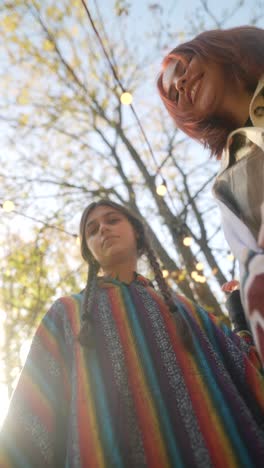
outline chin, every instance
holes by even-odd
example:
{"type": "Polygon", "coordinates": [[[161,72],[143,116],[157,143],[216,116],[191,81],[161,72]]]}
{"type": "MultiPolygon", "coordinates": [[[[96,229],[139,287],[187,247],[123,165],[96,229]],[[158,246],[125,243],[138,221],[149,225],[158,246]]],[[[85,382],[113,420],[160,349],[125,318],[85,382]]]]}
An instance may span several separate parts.
{"type": "Polygon", "coordinates": [[[123,250],[118,245],[114,245],[109,248],[109,252],[107,256],[107,260],[111,262],[111,264],[113,264],[118,261],[122,260],[123,258],[127,258],[127,256],[125,255],[123,250]]]}

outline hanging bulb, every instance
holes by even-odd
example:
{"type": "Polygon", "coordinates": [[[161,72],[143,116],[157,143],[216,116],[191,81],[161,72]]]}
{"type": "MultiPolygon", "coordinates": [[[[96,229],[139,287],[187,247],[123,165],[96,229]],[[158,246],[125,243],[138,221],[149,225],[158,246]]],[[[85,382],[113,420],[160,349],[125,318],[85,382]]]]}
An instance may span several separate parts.
{"type": "Polygon", "coordinates": [[[195,270],[191,272],[191,276],[195,281],[198,275],[199,276],[196,270],[195,270]]]}
{"type": "Polygon", "coordinates": [[[196,281],[200,283],[205,283],[206,281],[206,280],[205,276],[201,275],[198,275],[196,281]]]}
{"type": "Polygon", "coordinates": [[[204,266],[202,262],[198,262],[196,265],[196,269],[199,271],[203,270],[204,266]]]}
{"type": "Polygon", "coordinates": [[[190,246],[192,244],[193,240],[190,236],[186,236],[183,240],[183,244],[186,246],[190,246]]]}
{"type": "Polygon", "coordinates": [[[233,254],[229,254],[227,257],[227,260],[231,262],[234,261],[234,255],[233,254]]]}
{"type": "Polygon", "coordinates": [[[132,102],[133,98],[131,94],[132,93],[126,92],[125,92],[120,96],[120,100],[122,104],[126,105],[130,105],[132,102]]]}
{"type": "Polygon", "coordinates": [[[167,190],[166,186],[163,184],[159,184],[161,185],[157,186],[156,191],[158,195],[163,196],[166,194],[167,190]]]}
{"type": "Polygon", "coordinates": [[[5,202],[4,200],[3,207],[2,205],[4,211],[7,212],[11,212],[15,209],[15,205],[14,205],[13,201],[7,200],[5,202]]]}

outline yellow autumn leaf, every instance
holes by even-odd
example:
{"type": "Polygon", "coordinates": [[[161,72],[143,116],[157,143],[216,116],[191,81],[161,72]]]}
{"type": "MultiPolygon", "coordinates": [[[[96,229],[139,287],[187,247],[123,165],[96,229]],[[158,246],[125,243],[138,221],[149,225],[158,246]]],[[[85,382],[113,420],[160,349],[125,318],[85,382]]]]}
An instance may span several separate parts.
{"type": "Polygon", "coordinates": [[[77,25],[74,25],[71,29],[71,33],[73,37],[76,37],[78,35],[79,29],[77,25]]]}
{"type": "Polygon", "coordinates": [[[19,118],[19,124],[23,126],[27,125],[27,124],[29,120],[29,116],[26,114],[21,114],[19,118]]]}
{"type": "Polygon", "coordinates": [[[38,9],[40,8],[40,2],[39,4],[38,0],[31,0],[32,4],[38,9]]]}
{"type": "Polygon", "coordinates": [[[20,45],[21,49],[27,52],[30,52],[32,47],[32,45],[30,41],[31,40],[25,39],[24,40],[20,42],[20,45]]]}
{"type": "Polygon", "coordinates": [[[1,21],[3,27],[6,32],[12,32],[17,28],[18,22],[18,15],[14,14],[7,16],[1,21]]]}
{"type": "Polygon", "coordinates": [[[63,104],[67,104],[69,101],[69,100],[68,96],[64,95],[61,95],[61,100],[63,104]]]}
{"type": "Polygon", "coordinates": [[[17,99],[17,103],[20,105],[24,105],[28,104],[29,100],[29,95],[28,90],[24,89],[20,94],[17,99]]]}
{"type": "Polygon", "coordinates": [[[185,279],[186,275],[183,273],[181,273],[178,278],[179,281],[183,281],[185,279]]]}
{"type": "Polygon", "coordinates": [[[81,64],[81,62],[77,57],[73,59],[71,63],[71,66],[76,69],[77,68],[79,68],[81,64]]]}
{"type": "Polygon", "coordinates": [[[178,38],[180,41],[184,41],[184,40],[186,36],[185,32],[183,31],[179,31],[178,34],[178,38]]]}
{"type": "Polygon", "coordinates": [[[46,13],[49,17],[54,19],[58,19],[62,16],[62,12],[55,6],[51,6],[46,9],[46,13]]]}
{"type": "Polygon", "coordinates": [[[50,51],[54,50],[54,45],[50,40],[46,39],[43,43],[43,49],[46,51],[50,51]]]}

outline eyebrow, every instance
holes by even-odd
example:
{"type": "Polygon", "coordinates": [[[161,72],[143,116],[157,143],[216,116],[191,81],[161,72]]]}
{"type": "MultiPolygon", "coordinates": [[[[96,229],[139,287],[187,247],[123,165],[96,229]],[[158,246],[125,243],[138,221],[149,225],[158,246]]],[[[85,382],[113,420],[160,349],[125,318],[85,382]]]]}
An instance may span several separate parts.
{"type": "MultiPolygon", "coordinates": [[[[90,221],[86,224],[86,229],[87,229],[92,225],[96,223],[97,219],[96,217],[95,219],[94,219],[90,221]]],[[[117,214],[119,213],[116,211],[112,211],[114,210],[110,211],[104,214],[103,217],[106,217],[110,215],[117,214]]]]}

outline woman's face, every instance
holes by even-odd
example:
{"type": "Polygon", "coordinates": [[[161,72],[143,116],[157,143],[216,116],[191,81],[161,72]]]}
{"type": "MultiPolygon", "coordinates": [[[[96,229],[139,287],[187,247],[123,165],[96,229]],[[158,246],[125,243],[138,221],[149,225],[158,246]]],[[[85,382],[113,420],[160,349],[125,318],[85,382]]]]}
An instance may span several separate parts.
{"type": "Polygon", "coordinates": [[[95,207],[88,216],[85,229],[87,246],[102,268],[112,268],[118,263],[129,260],[137,262],[137,243],[134,229],[126,217],[126,216],[117,210],[107,205],[95,207]]]}
{"type": "Polygon", "coordinates": [[[176,113],[178,108],[181,115],[185,112],[192,115],[194,120],[204,120],[211,116],[218,117],[224,117],[227,113],[233,115],[234,104],[237,99],[237,87],[229,77],[221,65],[211,61],[206,61],[194,55],[192,59],[188,60],[184,58],[176,59],[169,63],[163,74],[163,86],[170,98],[176,105],[176,113]]]}

